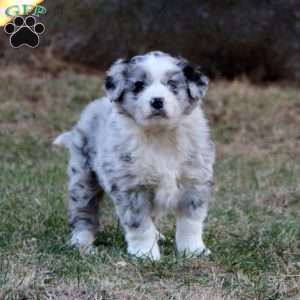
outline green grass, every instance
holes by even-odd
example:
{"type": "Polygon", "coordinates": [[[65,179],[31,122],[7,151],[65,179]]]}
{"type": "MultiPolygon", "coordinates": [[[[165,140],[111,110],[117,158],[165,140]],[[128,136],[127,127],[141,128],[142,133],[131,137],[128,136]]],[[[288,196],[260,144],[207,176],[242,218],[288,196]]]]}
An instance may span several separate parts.
{"type": "Polygon", "coordinates": [[[13,74],[15,89],[4,81],[10,76],[0,77],[0,149],[1,157],[0,192],[0,299],[264,299],[300,299],[300,174],[299,135],[296,129],[300,122],[297,112],[300,98],[298,89],[291,87],[254,87],[245,82],[221,82],[212,84],[206,106],[217,143],[218,153],[214,198],[211,204],[205,235],[205,240],[212,253],[211,257],[187,259],[177,257],[174,248],[174,225],[172,216],[164,221],[161,229],[166,236],[166,240],[161,242],[162,258],[158,263],[133,259],[126,255],[126,246],[110,202],[106,199],[102,214],[102,225],[96,241],[96,254],[84,258],[75,250],[67,245],[68,231],[66,212],[66,171],[67,153],[51,146],[52,139],[58,132],[71,126],[83,106],[100,91],[101,79],[91,75],[76,74],[71,71],[63,73],[59,78],[32,76],[23,95],[12,91],[20,88],[28,74],[23,74],[20,78],[13,74]]]}

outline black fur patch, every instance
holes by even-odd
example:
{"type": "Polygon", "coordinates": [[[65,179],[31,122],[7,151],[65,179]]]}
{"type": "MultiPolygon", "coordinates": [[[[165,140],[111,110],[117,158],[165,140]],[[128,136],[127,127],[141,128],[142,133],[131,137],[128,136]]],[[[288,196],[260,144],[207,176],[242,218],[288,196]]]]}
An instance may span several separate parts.
{"type": "Polygon", "coordinates": [[[196,67],[196,68],[191,65],[187,65],[183,68],[183,72],[185,76],[188,81],[194,82],[198,85],[200,86],[204,86],[207,84],[202,80],[201,76],[203,75],[199,67],[196,67]]]}
{"type": "Polygon", "coordinates": [[[74,174],[78,173],[78,170],[76,168],[72,167],[71,168],[71,172],[74,174]]]}
{"type": "Polygon", "coordinates": [[[134,85],[133,92],[134,94],[138,94],[139,93],[144,89],[145,85],[143,81],[137,81],[137,83],[136,81],[134,85]]]}
{"type": "Polygon", "coordinates": [[[125,162],[131,162],[132,160],[132,156],[131,155],[127,153],[128,154],[124,154],[120,156],[120,159],[125,162]]]}
{"type": "Polygon", "coordinates": [[[85,189],[85,185],[84,185],[80,183],[77,184],[79,188],[84,189],[85,189]]]}
{"type": "Polygon", "coordinates": [[[200,197],[199,198],[191,199],[190,204],[189,202],[190,207],[192,210],[196,210],[201,207],[203,206],[204,202],[200,197]]]}
{"type": "Polygon", "coordinates": [[[107,76],[105,82],[105,86],[107,90],[112,90],[116,88],[114,81],[113,83],[113,78],[111,76],[107,76]]]}
{"type": "Polygon", "coordinates": [[[136,220],[134,221],[133,221],[127,224],[128,226],[134,229],[136,229],[140,227],[141,226],[141,222],[140,222],[136,220]]]}
{"type": "Polygon", "coordinates": [[[184,67],[183,72],[188,81],[196,82],[196,83],[200,80],[200,76],[199,72],[196,72],[194,68],[190,65],[188,65],[184,67]]]}
{"type": "Polygon", "coordinates": [[[116,184],[112,184],[111,189],[111,193],[113,193],[119,191],[119,189],[117,185],[116,184]]]}
{"type": "Polygon", "coordinates": [[[192,97],[191,92],[189,88],[188,86],[187,88],[187,92],[189,99],[194,100],[196,100],[192,97]]]}
{"type": "Polygon", "coordinates": [[[130,60],[132,59],[130,58],[126,59],[122,62],[125,64],[129,64],[133,61],[130,60]]]}
{"type": "Polygon", "coordinates": [[[119,97],[117,97],[119,98],[115,100],[118,102],[122,102],[124,100],[125,92],[126,91],[122,91],[119,97]]]}
{"type": "Polygon", "coordinates": [[[74,196],[71,196],[71,200],[74,202],[77,202],[78,200],[78,198],[74,196]]]}

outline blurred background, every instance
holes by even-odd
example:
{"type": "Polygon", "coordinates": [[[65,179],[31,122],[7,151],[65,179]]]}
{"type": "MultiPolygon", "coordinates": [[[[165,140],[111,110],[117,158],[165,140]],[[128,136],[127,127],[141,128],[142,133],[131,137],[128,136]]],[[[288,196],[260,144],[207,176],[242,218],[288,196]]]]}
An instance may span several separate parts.
{"type": "MultiPolygon", "coordinates": [[[[299,155],[299,134],[297,128],[299,124],[300,106],[298,94],[300,78],[300,0],[261,0],[243,1],[227,0],[222,1],[212,0],[155,0],[151,1],[137,0],[74,0],[70,1],[58,0],[54,1],[30,0],[24,1],[2,0],[2,16],[5,6],[14,4],[21,9],[23,3],[39,3],[47,9],[47,13],[37,17],[38,22],[42,22],[47,30],[40,36],[40,45],[34,49],[24,46],[14,50],[10,45],[8,34],[0,29],[0,65],[2,76],[2,95],[6,100],[10,93],[10,106],[13,102],[14,97],[21,103],[34,103],[34,109],[57,100],[60,104],[67,103],[76,111],[81,109],[85,104],[103,93],[102,82],[104,72],[114,60],[121,57],[125,58],[152,50],[160,50],[185,57],[196,64],[200,64],[211,80],[211,85],[204,103],[210,121],[215,128],[215,132],[218,142],[222,143],[221,153],[226,145],[234,142],[239,148],[245,145],[261,149],[270,148],[277,148],[284,143],[286,147],[293,148],[292,156],[299,155]],[[50,88],[57,83],[61,83],[59,87],[50,88]]],[[[50,138],[65,127],[60,117],[55,122],[51,122],[46,126],[57,128],[48,130],[50,138]]],[[[67,119],[74,115],[69,113],[67,119]]]]}
{"type": "MultiPolygon", "coordinates": [[[[10,45],[8,36],[0,26],[0,155],[0,299],[140,299],[231,299],[300,299],[300,181],[300,0],[67,0],[37,1],[47,9],[47,13],[37,18],[47,28],[40,38],[40,45],[34,49],[24,46],[14,50],[10,45]],[[103,94],[104,72],[113,61],[120,57],[125,58],[152,50],[159,50],[182,56],[201,66],[211,79],[208,92],[203,101],[203,107],[208,118],[217,150],[214,192],[204,238],[213,253],[210,258],[183,260],[177,258],[174,251],[174,222],[164,222],[161,229],[167,238],[161,247],[164,258],[160,264],[143,264],[133,261],[125,255],[125,244],[109,201],[105,202],[97,247],[98,254],[85,259],[67,245],[68,231],[66,207],[66,174],[67,152],[50,147],[54,138],[72,126],[87,103],[103,94]]],[[[0,0],[0,25],[6,6],[12,2],[17,5],[34,1],[0,0]]]]}
{"type": "Polygon", "coordinates": [[[281,80],[300,80],[300,2],[296,0],[226,0],[222,1],[214,0],[155,0],[151,1],[137,0],[73,0],[69,1],[58,0],[54,1],[44,1],[43,5],[47,7],[48,12],[45,16],[40,18],[46,26],[47,31],[43,36],[39,49],[33,50],[24,48],[13,52],[7,41],[7,37],[1,32],[0,47],[1,62],[12,60],[22,64],[28,62],[28,56],[48,48],[55,57],[69,62],[73,62],[97,69],[101,68],[105,69],[116,57],[128,57],[151,50],[159,49],[175,55],[182,55],[197,63],[201,64],[211,78],[218,78],[222,77],[230,79],[242,76],[246,76],[254,82],[281,80]]]}

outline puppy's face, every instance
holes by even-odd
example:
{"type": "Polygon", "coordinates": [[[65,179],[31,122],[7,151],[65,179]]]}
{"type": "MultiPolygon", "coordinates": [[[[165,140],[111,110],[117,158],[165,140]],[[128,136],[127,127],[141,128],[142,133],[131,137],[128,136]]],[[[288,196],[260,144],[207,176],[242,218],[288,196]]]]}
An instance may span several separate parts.
{"type": "Polygon", "coordinates": [[[148,127],[159,126],[165,126],[174,127],[180,120],[182,116],[187,115],[196,107],[207,90],[208,80],[200,71],[198,67],[191,66],[186,60],[175,58],[161,52],[151,52],[145,55],[133,57],[131,60],[119,60],[114,63],[107,73],[106,84],[106,89],[108,96],[116,105],[119,112],[125,114],[129,117],[134,119],[140,126],[148,127]]]}

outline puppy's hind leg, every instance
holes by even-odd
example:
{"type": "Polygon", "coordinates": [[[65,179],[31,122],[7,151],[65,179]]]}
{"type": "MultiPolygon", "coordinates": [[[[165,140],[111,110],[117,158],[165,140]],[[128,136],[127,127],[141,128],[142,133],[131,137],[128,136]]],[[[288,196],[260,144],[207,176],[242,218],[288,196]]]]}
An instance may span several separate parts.
{"type": "Polygon", "coordinates": [[[69,187],[69,203],[68,207],[69,222],[71,230],[71,244],[77,246],[85,253],[89,253],[92,248],[92,244],[95,238],[95,235],[98,229],[99,224],[98,217],[99,202],[102,192],[97,188],[95,176],[92,172],[88,173],[80,171],[75,178],[71,176],[69,187]]]}
{"type": "Polygon", "coordinates": [[[92,249],[92,245],[99,225],[98,218],[99,201],[103,193],[103,192],[97,181],[96,175],[91,168],[89,161],[89,154],[84,147],[80,147],[74,144],[70,148],[70,152],[71,156],[68,169],[69,177],[69,197],[68,208],[69,222],[71,230],[71,244],[77,246],[84,254],[88,254],[92,249]]]}

